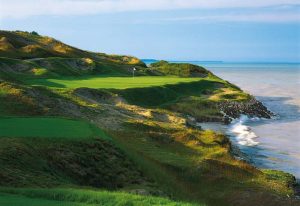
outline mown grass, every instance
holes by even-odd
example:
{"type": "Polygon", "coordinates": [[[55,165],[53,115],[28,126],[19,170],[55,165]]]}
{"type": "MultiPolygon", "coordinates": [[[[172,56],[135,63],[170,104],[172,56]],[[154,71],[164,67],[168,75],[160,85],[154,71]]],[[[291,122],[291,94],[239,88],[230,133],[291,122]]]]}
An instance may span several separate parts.
{"type": "Polygon", "coordinates": [[[15,195],[0,193],[0,205],[7,206],[51,206],[85,206],[89,205],[90,206],[90,204],[81,203],[77,203],[73,202],[49,200],[40,198],[34,198],[26,197],[22,195],[15,195]]]}
{"type": "Polygon", "coordinates": [[[72,88],[72,89],[81,87],[109,89],[119,89],[136,88],[140,88],[158,86],[162,86],[168,84],[174,84],[190,82],[195,82],[201,80],[201,78],[181,78],[172,76],[164,77],[151,76],[139,77],[113,77],[89,76],[91,77],[77,78],[71,78],[49,79],[30,79],[26,80],[26,83],[32,85],[37,85],[50,87],[63,88],[72,88]]]}
{"type": "Polygon", "coordinates": [[[64,189],[60,188],[56,189],[17,189],[1,188],[2,195],[0,192],[0,204],[7,203],[12,206],[14,205],[23,206],[35,205],[39,201],[40,205],[60,205],[64,206],[75,205],[82,206],[89,205],[122,206],[165,206],[191,206],[195,204],[192,204],[172,201],[166,198],[155,197],[151,196],[145,196],[137,195],[121,192],[99,191],[87,189],[64,189]]]}
{"type": "Polygon", "coordinates": [[[93,137],[100,137],[106,139],[111,139],[105,135],[103,131],[96,127],[84,121],[75,120],[60,118],[48,117],[0,117],[0,137],[17,137],[26,138],[30,137],[51,138],[77,139],[85,139],[93,137]]]}

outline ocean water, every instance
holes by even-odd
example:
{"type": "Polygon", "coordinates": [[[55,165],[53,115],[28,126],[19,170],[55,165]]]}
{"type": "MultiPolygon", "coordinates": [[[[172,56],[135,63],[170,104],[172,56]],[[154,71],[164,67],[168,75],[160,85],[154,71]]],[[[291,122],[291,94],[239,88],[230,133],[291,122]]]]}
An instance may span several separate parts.
{"type": "Polygon", "coordinates": [[[220,130],[230,136],[232,141],[251,159],[252,163],[261,168],[266,168],[282,170],[291,173],[300,179],[300,64],[292,63],[227,63],[218,62],[216,63],[200,62],[191,62],[195,64],[203,65],[218,76],[235,84],[245,91],[253,95],[265,105],[270,110],[276,114],[276,117],[270,120],[254,118],[250,119],[244,116],[232,122],[229,126],[219,125],[202,125],[205,127],[220,130]]]}

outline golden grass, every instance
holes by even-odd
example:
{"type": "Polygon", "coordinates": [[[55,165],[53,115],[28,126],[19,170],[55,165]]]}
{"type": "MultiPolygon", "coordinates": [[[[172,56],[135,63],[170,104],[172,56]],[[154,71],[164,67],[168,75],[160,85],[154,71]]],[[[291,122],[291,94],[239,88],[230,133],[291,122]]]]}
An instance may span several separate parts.
{"type": "Polygon", "coordinates": [[[227,88],[222,88],[218,90],[215,91],[214,94],[208,96],[208,99],[213,101],[230,100],[235,99],[233,100],[240,101],[247,100],[249,97],[249,95],[241,91],[230,87],[225,87],[227,88]]]}

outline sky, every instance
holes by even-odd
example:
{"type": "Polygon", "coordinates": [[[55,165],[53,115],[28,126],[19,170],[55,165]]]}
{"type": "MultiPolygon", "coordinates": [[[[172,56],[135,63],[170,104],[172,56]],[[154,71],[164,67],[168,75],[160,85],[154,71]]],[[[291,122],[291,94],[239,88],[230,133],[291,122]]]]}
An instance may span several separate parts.
{"type": "Polygon", "coordinates": [[[42,35],[50,36],[76,47],[86,50],[116,54],[123,54],[136,56],[142,58],[173,60],[225,61],[254,62],[300,62],[300,0],[0,0],[0,30],[15,30],[36,31],[42,35]]]}

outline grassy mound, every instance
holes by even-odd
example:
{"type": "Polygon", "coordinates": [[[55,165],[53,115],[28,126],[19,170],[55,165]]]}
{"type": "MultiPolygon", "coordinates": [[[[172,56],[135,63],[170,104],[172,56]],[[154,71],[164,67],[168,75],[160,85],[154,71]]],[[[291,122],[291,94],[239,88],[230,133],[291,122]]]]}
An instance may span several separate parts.
{"type": "MultiPolygon", "coordinates": [[[[32,59],[24,60],[8,58],[4,57],[0,57],[0,65],[1,69],[0,74],[0,79],[20,81],[25,78],[62,78],[70,76],[75,78],[77,77],[91,75],[128,76],[132,76],[132,72],[133,66],[129,65],[116,63],[101,61],[97,61],[90,58],[72,58],[52,57],[32,59]]],[[[136,67],[138,70],[134,73],[137,75],[147,75],[147,69],[142,67],[136,67]]]]}
{"type": "MultiPolygon", "coordinates": [[[[145,180],[138,168],[124,154],[115,144],[100,132],[100,136],[98,129],[95,133],[94,128],[90,131],[88,125],[71,122],[64,122],[58,119],[57,124],[56,122],[47,120],[51,124],[48,128],[44,125],[45,121],[40,124],[33,120],[27,123],[22,119],[15,122],[18,123],[23,123],[32,128],[32,133],[28,130],[24,132],[24,138],[21,131],[12,132],[8,131],[1,133],[0,142],[0,186],[6,186],[11,187],[15,186],[22,187],[26,186],[31,187],[51,187],[59,185],[76,185],[100,187],[111,189],[123,188],[132,185],[142,185],[145,180]],[[50,131],[58,129],[61,133],[50,131]],[[42,126],[37,131],[37,126],[42,126]],[[90,136],[92,131],[95,136],[90,136]],[[78,136],[81,132],[83,137],[78,136]],[[58,136],[53,138],[52,134],[58,136]],[[59,128],[52,128],[56,125],[59,128]],[[83,132],[87,130],[87,135],[83,132]],[[81,128],[76,128],[81,125],[81,128]],[[59,123],[63,124],[61,127],[59,123]]],[[[21,125],[16,125],[16,129],[20,129],[21,125]]],[[[11,127],[11,122],[5,122],[5,125],[9,124],[11,127]]]]}
{"type": "Polygon", "coordinates": [[[13,32],[0,30],[0,65],[1,69],[0,74],[0,79],[11,80],[16,80],[31,77],[31,78],[40,77],[47,78],[45,77],[73,76],[78,76],[96,74],[122,76],[127,76],[131,75],[133,67],[137,67],[136,75],[145,75],[145,69],[146,65],[139,59],[131,56],[115,55],[109,55],[102,53],[96,53],[82,50],[63,43],[50,37],[42,36],[34,32],[31,33],[19,31],[13,32]]]}
{"type": "Polygon", "coordinates": [[[120,192],[98,191],[86,189],[57,189],[0,189],[0,204],[5,204],[23,206],[41,205],[58,206],[70,206],[68,205],[83,206],[101,205],[110,206],[142,206],[140,205],[147,206],[191,206],[195,204],[190,204],[181,202],[177,202],[164,198],[137,195],[120,192]]]}
{"type": "Polygon", "coordinates": [[[37,105],[38,100],[32,97],[27,93],[31,90],[27,88],[20,85],[14,84],[5,81],[1,82],[0,80],[0,114],[5,116],[12,115],[22,115],[20,116],[29,115],[39,115],[45,113],[45,110],[41,108],[37,105]]]}
{"type": "Polygon", "coordinates": [[[42,58],[53,57],[76,58],[90,58],[97,61],[114,63],[119,64],[136,65],[145,66],[145,64],[137,58],[129,56],[113,55],[109,55],[101,53],[95,53],[86,51],[70,46],[59,41],[53,38],[39,35],[35,33],[24,32],[20,31],[13,32],[7,31],[0,31],[0,56],[5,57],[17,59],[23,59],[42,58]]]}
{"type": "Polygon", "coordinates": [[[155,86],[147,88],[131,88],[124,90],[118,91],[128,102],[132,104],[136,104],[142,106],[160,106],[164,104],[173,103],[181,98],[191,96],[200,96],[215,91],[218,87],[217,83],[221,83],[217,80],[208,78],[185,78],[190,81],[184,83],[178,84],[174,84],[164,85],[159,87],[155,86]]]}
{"type": "Polygon", "coordinates": [[[152,71],[155,73],[165,75],[174,75],[182,77],[206,77],[210,72],[204,68],[200,66],[186,63],[170,63],[166,61],[161,61],[153,63],[150,66],[151,71],[152,71]]]}

